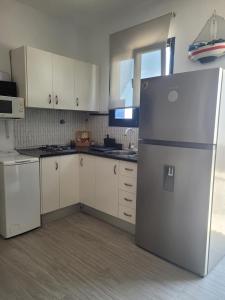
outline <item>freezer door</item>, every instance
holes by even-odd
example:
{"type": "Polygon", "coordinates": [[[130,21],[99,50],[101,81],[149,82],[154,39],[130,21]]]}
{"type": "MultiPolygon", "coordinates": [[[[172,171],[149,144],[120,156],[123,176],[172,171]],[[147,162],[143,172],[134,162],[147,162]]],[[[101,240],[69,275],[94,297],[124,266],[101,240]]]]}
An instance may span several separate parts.
{"type": "Polygon", "coordinates": [[[216,144],[217,117],[219,108],[220,88],[221,84],[222,72],[220,69],[207,70],[183,73],[175,75],[142,80],[140,112],[140,129],[139,133],[141,139],[146,139],[172,141],[211,144],[216,144]]]}
{"type": "Polygon", "coordinates": [[[138,164],[137,214],[136,218],[136,241],[138,245],[161,257],[193,272],[202,276],[206,275],[207,269],[208,247],[211,199],[212,168],[214,151],[208,150],[179,148],[142,144],[139,145],[140,157],[138,164]]]}

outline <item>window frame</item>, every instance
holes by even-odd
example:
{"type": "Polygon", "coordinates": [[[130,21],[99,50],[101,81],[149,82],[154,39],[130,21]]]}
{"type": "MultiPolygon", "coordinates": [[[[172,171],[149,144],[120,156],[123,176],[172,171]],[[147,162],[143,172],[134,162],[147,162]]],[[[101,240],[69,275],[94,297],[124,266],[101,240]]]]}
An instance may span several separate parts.
{"type": "MultiPolygon", "coordinates": [[[[166,74],[166,49],[169,45],[170,47],[170,58],[169,75],[173,74],[174,68],[175,45],[175,41],[176,39],[177,38],[173,37],[172,38],[168,38],[166,44],[164,43],[157,44],[134,50],[133,54],[134,62],[134,77],[133,82],[137,81],[136,82],[133,87],[133,99],[135,99],[135,95],[140,92],[140,84],[138,75],[140,75],[140,62],[136,63],[138,59],[141,60],[137,56],[141,57],[141,55],[140,54],[152,51],[161,50],[161,72],[162,76],[166,74]],[[139,65],[139,70],[137,69],[138,67],[139,65]]],[[[115,117],[115,113],[117,108],[109,109],[109,127],[129,127],[138,128],[139,126],[139,107],[134,105],[133,107],[124,107],[124,109],[128,108],[132,108],[133,110],[133,118],[131,119],[116,119],[115,117]]]]}

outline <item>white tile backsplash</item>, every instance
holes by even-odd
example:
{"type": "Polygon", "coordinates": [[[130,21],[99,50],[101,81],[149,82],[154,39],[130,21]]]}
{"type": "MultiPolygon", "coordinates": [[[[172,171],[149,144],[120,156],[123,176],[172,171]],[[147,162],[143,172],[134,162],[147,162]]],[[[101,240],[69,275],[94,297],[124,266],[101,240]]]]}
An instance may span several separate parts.
{"type": "MultiPolygon", "coordinates": [[[[67,111],[59,110],[37,109],[26,109],[25,119],[16,121],[14,123],[15,146],[17,149],[31,147],[39,146],[47,144],[65,144],[69,143],[71,139],[74,139],[76,130],[84,130],[86,129],[92,132],[92,138],[97,144],[101,144],[108,133],[110,137],[116,138],[116,141],[123,144],[125,148],[128,147],[130,140],[136,147],[138,143],[138,129],[134,129],[134,132],[129,132],[127,136],[125,136],[125,132],[126,128],[118,127],[108,127],[108,116],[103,115],[91,116],[84,112],[67,111]],[[60,124],[60,120],[64,120],[66,124],[60,124]]],[[[2,122],[1,128],[4,124],[2,122]]]]}
{"type": "Polygon", "coordinates": [[[82,112],[66,111],[59,110],[37,109],[26,109],[25,120],[19,120],[14,122],[15,144],[15,148],[23,148],[43,145],[48,144],[66,144],[70,142],[70,140],[75,138],[75,130],[85,130],[85,118],[86,114],[82,112]],[[64,120],[66,122],[64,124],[60,124],[60,120],[64,120]]]}
{"type": "Polygon", "coordinates": [[[127,136],[125,136],[125,132],[126,128],[120,127],[109,127],[108,124],[108,116],[102,115],[99,115],[95,116],[90,116],[88,117],[88,121],[86,123],[86,128],[92,132],[92,137],[96,142],[100,144],[103,143],[103,139],[105,138],[108,133],[110,137],[115,138],[118,143],[122,143],[123,144],[125,148],[127,148],[129,144],[129,142],[133,143],[137,148],[138,144],[138,129],[134,127],[134,132],[128,132],[127,136]]]}
{"type": "Polygon", "coordinates": [[[14,130],[13,126],[14,122],[13,120],[0,120],[0,151],[6,151],[14,149],[14,130]]]}

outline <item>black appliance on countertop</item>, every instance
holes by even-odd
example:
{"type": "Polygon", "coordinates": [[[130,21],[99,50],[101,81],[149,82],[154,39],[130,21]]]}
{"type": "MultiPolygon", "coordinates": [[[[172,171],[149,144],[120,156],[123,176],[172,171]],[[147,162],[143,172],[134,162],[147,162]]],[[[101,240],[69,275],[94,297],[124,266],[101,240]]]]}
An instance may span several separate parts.
{"type": "Polygon", "coordinates": [[[17,89],[16,82],[8,81],[0,81],[0,96],[17,97],[17,89]]]}

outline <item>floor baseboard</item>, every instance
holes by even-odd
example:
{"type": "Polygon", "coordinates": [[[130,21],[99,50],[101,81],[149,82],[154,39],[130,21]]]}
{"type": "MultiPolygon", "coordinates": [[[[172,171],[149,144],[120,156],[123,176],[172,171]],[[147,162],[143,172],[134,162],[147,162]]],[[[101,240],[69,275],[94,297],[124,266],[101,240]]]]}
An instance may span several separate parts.
{"type": "Polygon", "coordinates": [[[90,207],[80,203],[70,206],[45,214],[41,216],[41,223],[42,225],[61,219],[78,212],[81,212],[93,216],[114,226],[132,234],[136,233],[135,232],[135,225],[131,224],[116,217],[107,214],[90,207]]]}
{"type": "Polygon", "coordinates": [[[131,224],[116,217],[114,217],[90,207],[83,204],[80,204],[80,211],[84,213],[88,214],[106,222],[114,226],[132,234],[135,234],[135,225],[133,224],[131,224]]]}
{"type": "Polygon", "coordinates": [[[59,209],[55,211],[45,214],[41,216],[41,224],[43,225],[54,221],[68,216],[78,212],[80,212],[80,203],[76,204],[74,204],[74,205],[59,209]]]}

